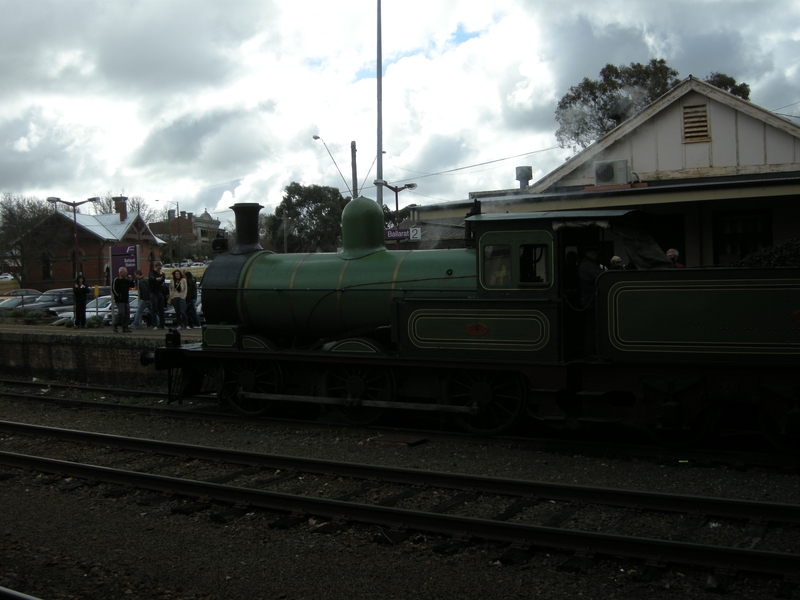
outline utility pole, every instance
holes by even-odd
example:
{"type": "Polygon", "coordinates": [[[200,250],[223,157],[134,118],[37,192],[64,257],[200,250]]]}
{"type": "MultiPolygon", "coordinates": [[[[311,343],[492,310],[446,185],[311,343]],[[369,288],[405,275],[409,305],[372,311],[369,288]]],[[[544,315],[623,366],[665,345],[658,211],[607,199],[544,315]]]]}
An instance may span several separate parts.
{"type": "MultiPolygon", "coordinates": [[[[377,169],[376,174],[378,180],[383,180],[383,170],[382,125],[382,50],[381,27],[381,0],[377,0],[377,169]]],[[[383,187],[379,185],[377,188],[377,203],[383,210],[383,187]]]]}
{"type": "Polygon", "coordinates": [[[357,173],[356,148],[356,142],[352,140],[351,145],[351,155],[352,173],[353,189],[352,187],[353,198],[351,199],[355,199],[358,193],[357,173]]]}

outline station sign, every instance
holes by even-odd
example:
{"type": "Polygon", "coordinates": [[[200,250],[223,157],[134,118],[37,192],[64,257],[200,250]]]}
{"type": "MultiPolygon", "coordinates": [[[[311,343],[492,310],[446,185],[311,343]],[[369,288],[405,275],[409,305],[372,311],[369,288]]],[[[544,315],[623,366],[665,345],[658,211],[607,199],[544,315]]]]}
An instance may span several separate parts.
{"type": "Polygon", "coordinates": [[[124,267],[127,269],[129,278],[133,278],[135,271],[139,268],[138,263],[138,246],[134,245],[129,245],[125,246],[114,246],[110,248],[110,281],[118,277],[120,267],[124,267]]]}
{"type": "Polygon", "coordinates": [[[421,228],[417,227],[410,228],[388,229],[384,229],[384,240],[407,240],[416,241],[421,239],[421,228]]]}

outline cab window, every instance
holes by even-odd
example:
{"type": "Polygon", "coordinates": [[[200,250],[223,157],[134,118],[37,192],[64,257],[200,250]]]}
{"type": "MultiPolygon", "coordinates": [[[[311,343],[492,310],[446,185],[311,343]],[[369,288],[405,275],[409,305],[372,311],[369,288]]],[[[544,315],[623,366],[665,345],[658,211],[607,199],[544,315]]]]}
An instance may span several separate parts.
{"type": "Polygon", "coordinates": [[[480,272],[482,288],[489,290],[543,290],[552,288],[554,278],[553,267],[553,236],[547,231],[522,231],[495,231],[483,233],[480,238],[480,272]]]}
{"type": "Polygon", "coordinates": [[[545,283],[549,283],[550,279],[549,267],[550,263],[549,250],[549,246],[542,244],[523,244],[519,246],[519,281],[524,284],[545,283]]]}
{"type": "Polygon", "coordinates": [[[509,287],[511,280],[511,273],[512,269],[511,256],[511,245],[490,245],[484,246],[484,284],[488,287],[509,287]]]}

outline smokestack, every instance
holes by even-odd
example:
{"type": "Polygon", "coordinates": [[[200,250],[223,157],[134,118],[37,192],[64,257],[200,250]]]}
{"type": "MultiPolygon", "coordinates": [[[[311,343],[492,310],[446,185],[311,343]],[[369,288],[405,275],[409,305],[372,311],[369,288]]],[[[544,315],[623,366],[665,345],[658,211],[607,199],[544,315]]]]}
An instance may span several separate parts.
{"type": "Polygon", "coordinates": [[[248,253],[260,250],[263,250],[259,243],[258,224],[259,211],[264,207],[257,203],[238,203],[231,206],[235,214],[236,234],[236,245],[230,253],[235,255],[248,253]]]}
{"type": "Polygon", "coordinates": [[[528,188],[528,184],[532,178],[532,166],[521,166],[516,168],[516,180],[519,181],[520,189],[528,188]]]}

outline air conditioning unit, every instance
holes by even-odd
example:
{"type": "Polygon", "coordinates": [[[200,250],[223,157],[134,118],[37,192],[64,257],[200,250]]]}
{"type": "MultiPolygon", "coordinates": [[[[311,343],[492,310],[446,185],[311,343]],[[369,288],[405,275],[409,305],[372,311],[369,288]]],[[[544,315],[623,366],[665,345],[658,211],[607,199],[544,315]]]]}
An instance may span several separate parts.
{"type": "Polygon", "coordinates": [[[598,161],[594,162],[594,171],[595,185],[600,186],[607,185],[626,184],[630,182],[630,169],[627,160],[614,160],[612,161],[598,161]]]}

